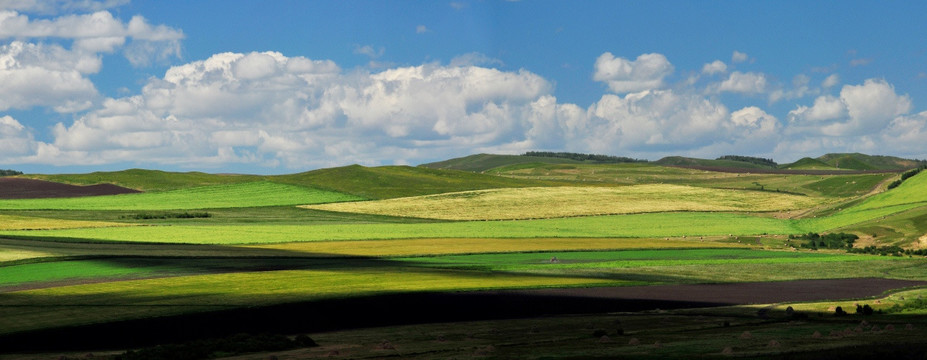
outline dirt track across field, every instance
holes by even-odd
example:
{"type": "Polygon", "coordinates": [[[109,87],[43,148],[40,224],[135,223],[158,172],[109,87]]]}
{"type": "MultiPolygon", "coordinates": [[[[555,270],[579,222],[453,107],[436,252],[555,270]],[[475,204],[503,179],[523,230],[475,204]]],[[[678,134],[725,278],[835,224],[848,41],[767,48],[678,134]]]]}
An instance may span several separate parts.
{"type": "Polygon", "coordinates": [[[53,329],[0,336],[0,351],[119,348],[134,347],[246,332],[254,333],[269,332],[287,334],[424,323],[523,318],[562,314],[583,314],[688,308],[801,301],[831,300],[872,297],[893,289],[927,285],[927,281],[918,281],[867,278],[861,279],[809,280],[761,283],[704,284],[592,288],[482,291],[447,293],[402,293],[353,298],[335,299],[252,308],[240,308],[203,313],[53,329]]]}
{"type": "Polygon", "coordinates": [[[41,180],[18,178],[0,177],[0,199],[56,198],[110,195],[134,193],[139,193],[140,191],[111,184],[101,184],[85,186],[72,185],[41,180]]]}

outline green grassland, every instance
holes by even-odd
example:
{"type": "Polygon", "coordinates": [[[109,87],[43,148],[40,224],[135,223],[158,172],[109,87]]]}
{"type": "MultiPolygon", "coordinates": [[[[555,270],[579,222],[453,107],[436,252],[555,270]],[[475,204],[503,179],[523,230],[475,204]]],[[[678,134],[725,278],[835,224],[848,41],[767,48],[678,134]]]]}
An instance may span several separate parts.
{"type": "Polygon", "coordinates": [[[868,193],[882,182],[898,175],[891,173],[833,175],[774,174],[752,173],[729,173],[635,163],[633,164],[579,164],[575,165],[555,164],[526,164],[498,167],[486,172],[500,176],[523,179],[546,180],[579,183],[585,186],[596,184],[618,184],[623,185],[646,184],[673,184],[724,189],[758,190],[799,194],[820,198],[842,198],[862,196],[868,193]]]}
{"type": "MultiPolygon", "coordinates": [[[[0,200],[0,334],[228,309],[407,292],[745,282],[869,277],[927,280],[924,257],[878,256],[792,249],[800,244],[784,235],[844,230],[864,236],[863,243],[918,247],[927,227],[927,172],[913,177],[894,189],[884,192],[880,186],[898,174],[807,175],[722,173],[647,164],[599,164],[534,161],[512,158],[473,157],[467,165],[486,173],[399,166],[369,168],[353,166],[274,176],[222,175],[141,171],[48,176],[52,180],[83,184],[109,182],[150,192],[138,194],[64,199],[0,200]],[[209,212],[209,218],[139,219],[133,215],[179,211],[209,212]],[[333,203],[301,209],[295,205],[333,203]]],[[[733,318],[744,327],[700,332],[690,344],[675,336],[679,349],[653,355],[680,355],[703,346],[714,349],[749,327],[759,334],[788,332],[777,325],[733,318]]],[[[652,342],[654,335],[656,330],[641,330],[635,335],[652,342]]],[[[741,356],[767,353],[735,346],[741,356]]],[[[602,351],[603,356],[633,356],[637,353],[602,351]]],[[[685,321],[667,315],[662,321],[685,321]]],[[[833,324],[813,324],[822,329],[833,324]]]]}
{"type": "Polygon", "coordinates": [[[562,184],[554,182],[525,179],[514,179],[453,170],[440,170],[421,167],[397,166],[367,167],[354,165],[350,166],[324,169],[296,174],[275,176],[270,179],[276,182],[308,186],[350,194],[369,199],[382,199],[484,189],[536,186],[554,186],[562,184]]]}
{"type": "Polygon", "coordinates": [[[584,162],[565,158],[512,155],[478,154],[459,158],[420,165],[423,167],[438,169],[449,169],[476,172],[483,172],[495,168],[504,166],[523,165],[535,166],[541,164],[579,164],[584,162]]]}
{"type": "Polygon", "coordinates": [[[0,200],[0,209],[47,209],[70,210],[170,210],[288,205],[358,200],[356,196],[283,184],[279,184],[265,181],[224,185],[215,185],[160,192],[72,198],[32,199],[0,200]]]}
{"type": "Polygon", "coordinates": [[[786,220],[727,213],[682,212],[678,213],[658,213],[511,221],[480,221],[400,224],[390,223],[317,225],[313,226],[267,224],[198,226],[194,225],[142,226],[99,229],[95,228],[34,231],[1,231],[0,235],[13,238],[42,238],[65,241],[109,241],[208,244],[250,244],[312,241],[434,238],[518,238],[557,237],[570,238],[633,237],[646,238],[698,236],[777,234],[782,235],[800,233],[811,227],[798,227],[786,220]]]}
{"type": "Polygon", "coordinates": [[[210,174],[199,172],[191,172],[181,173],[139,169],[130,169],[121,171],[109,172],[96,172],[85,174],[61,174],[51,175],[31,174],[20,176],[35,179],[78,185],[90,185],[108,183],[143,191],[163,191],[206,186],[243,183],[263,180],[261,176],[247,175],[230,175],[210,174]]]}

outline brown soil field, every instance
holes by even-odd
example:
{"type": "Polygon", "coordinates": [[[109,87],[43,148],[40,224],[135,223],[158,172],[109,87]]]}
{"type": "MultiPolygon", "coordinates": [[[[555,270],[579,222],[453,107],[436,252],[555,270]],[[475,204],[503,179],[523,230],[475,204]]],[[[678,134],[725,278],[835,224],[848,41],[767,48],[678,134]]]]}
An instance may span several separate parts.
{"type": "Polygon", "coordinates": [[[18,178],[0,177],[0,199],[56,198],[110,195],[134,193],[139,193],[140,191],[111,184],[101,184],[85,186],[80,186],[39,180],[18,178]]]}

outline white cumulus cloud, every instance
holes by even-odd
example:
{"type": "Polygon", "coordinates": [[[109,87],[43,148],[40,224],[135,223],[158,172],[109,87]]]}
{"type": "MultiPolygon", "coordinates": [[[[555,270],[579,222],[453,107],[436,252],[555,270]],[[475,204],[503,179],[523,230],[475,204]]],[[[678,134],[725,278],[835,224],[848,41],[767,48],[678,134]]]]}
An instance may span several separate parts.
{"type": "Polygon", "coordinates": [[[717,85],[718,91],[725,92],[731,92],[747,94],[756,94],[765,92],[767,85],[766,75],[759,73],[754,73],[752,72],[744,73],[737,71],[731,73],[728,78],[717,85]]]}
{"type": "Polygon", "coordinates": [[[719,73],[723,73],[727,71],[727,65],[723,62],[719,60],[716,60],[711,63],[706,63],[702,68],[702,73],[705,74],[711,75],[719,73]]]}
{"type": "Polygon", "coordinates": [[[624,58],[616,57],[608,51],[599,56],[595,63],[595,71],[593,80],[606,83],[614,93],[624,93],[661,88],[665,77],[672,73],[674,68],[664,55],[655,53],[645,54],[639,56],[633,61],[624,58]]]}
{"type": "Polygon", "coordinates": [[[868,79],[861,85],[846,85],[841,89],[839,97],[826,95],[816,98],[812,107],[800,106],[789,113],[790,120],[796,128],[805,131],[816,132],[828,136],[838,136],[859,135],[878,132],[883,129],[894,119],[898,116],[909,112],[912,106],[910,98],[906,95],[899,95],[895,92],[894,87],[883,80],[877,79],[868,79]]]}
{"type": "Polygon", "coordinates": [[[6,45],[0,45],[0,85],[0,110],[14,109],[26,109],[36,106],[48,106],[59,112],[71,112],[83,110],[91,106],[93,98],[98,95],[96,89],[90,80],[85,77],[85,73],[93,73],[99,70],[101,60],[95,56],[70,52],[56,45],[36,45],[16,41],[6,45]]]}

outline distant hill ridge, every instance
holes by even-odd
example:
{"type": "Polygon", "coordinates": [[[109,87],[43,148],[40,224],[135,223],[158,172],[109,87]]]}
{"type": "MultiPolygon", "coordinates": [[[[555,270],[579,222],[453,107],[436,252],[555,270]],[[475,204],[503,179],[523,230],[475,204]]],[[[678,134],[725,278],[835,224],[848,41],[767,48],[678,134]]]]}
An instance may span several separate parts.
{"type": "Polygon", "coordinates": [[[770,171],[782,170],[823,171],[900,171],[924,165],[927,161],[906,159],[892,156],[877,156],[855,153],[826,154],[817,158],[803,158],[790,164],[779,164],[771,159],[757,157],[734,155],[727,155],[714,159],[705,159],[677,156],[668,156],[656,161],[649,161],[617,156],[558,152],[528,152],[522,155],[479,154],[419,165],[423,167],[437,169],[450,169],[477,172],[481,172],[506,166],[539,164],[624,163],[646,163],[664,166],[695,167],[709,169],[764,169],[770,171]]]}

